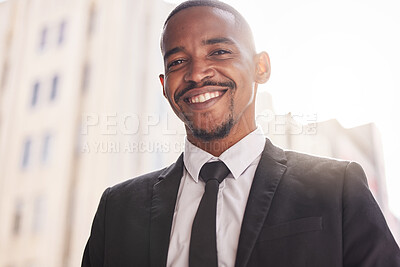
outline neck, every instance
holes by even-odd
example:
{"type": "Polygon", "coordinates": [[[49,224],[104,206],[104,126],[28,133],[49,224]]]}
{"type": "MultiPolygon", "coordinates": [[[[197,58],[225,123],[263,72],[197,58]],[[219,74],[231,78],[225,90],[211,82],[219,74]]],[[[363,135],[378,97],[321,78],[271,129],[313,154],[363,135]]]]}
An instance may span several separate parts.
{"type": "Polygon", "coordinates": [[[245,131],[241,131],[242,128],[232,129],[228,136],[220,139],[211,140],[205,141],[201,139],[195,137],[192,132],[187,129],[187,137],[190,142],[196,146],[209,153],[216,157],[218,157],[225,151],[238,142],[243,138],[256,129],[255,123],[250,127],[245,127],[248,129],[245,131]]]}

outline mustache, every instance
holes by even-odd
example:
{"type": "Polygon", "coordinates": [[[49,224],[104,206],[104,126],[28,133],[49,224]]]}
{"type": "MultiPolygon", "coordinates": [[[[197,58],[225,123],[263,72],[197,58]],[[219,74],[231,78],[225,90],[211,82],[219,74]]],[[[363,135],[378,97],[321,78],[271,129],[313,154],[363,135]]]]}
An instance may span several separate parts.
{"type": "Polygon", "coordinates": [[[235,84],[233,81],[223,82],[207,81],[201,82],[203,83],[198,83],[191,81],[190,81],[187,87],[186,87],[181,91],[177,93],[174,100],[175,100],[176,103],[184,94],[193,89],[200,88],[206,86],[212,86],[227,87],[231,89],[234,89],[236,85],[235,84]]]}

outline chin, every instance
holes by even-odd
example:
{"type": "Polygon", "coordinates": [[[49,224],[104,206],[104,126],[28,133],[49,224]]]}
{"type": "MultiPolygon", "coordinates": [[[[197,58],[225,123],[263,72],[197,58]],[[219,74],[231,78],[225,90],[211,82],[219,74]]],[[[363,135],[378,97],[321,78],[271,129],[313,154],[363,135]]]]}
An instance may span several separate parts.
{"type": "Polygon", "coordinates": [[[200,140],[205,141],[211,141],[220,139],[224,138],[229,135],[234,125],[234,121],[232,117],[229,118],[229,119],[215,128],[210,130],[208,129],[203,129],[190,126],[189,127],[191,131],[193,134],[193,136],[200,140]]]}

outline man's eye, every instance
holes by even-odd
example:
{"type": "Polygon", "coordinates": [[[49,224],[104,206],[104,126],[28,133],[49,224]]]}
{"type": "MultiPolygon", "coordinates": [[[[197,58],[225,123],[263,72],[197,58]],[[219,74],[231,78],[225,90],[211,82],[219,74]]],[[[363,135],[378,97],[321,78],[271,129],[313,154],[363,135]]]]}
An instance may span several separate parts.
{"type": "Polygon", "coordinates": [[[169,64],[168,63],[168,68],[181,64],[185,61],[183,60],[179,59],[181,60],[177,60],[173,61],[169,64]]]}
{"type": "Polygon", "coordinates": [[[232,52],[225,50],[218,50],[214,52],[213,51],[212,55],[218,55],[229,54],[232,52]]]}

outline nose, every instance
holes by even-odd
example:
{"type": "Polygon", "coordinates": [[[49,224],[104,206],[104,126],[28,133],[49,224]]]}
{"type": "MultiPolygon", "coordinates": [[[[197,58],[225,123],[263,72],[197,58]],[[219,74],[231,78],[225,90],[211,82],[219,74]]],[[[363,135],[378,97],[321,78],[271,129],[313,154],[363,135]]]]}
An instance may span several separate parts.
{"type": "Polygon", "coordinates": [[[188,70],[184,76],[185,83],[186,82],[192,82],[199,83],[206,79],[206,78],[210,78],[214,76],[214,70],[206,60],[196,59],[192,59],[189,66],[188,70]]]}

